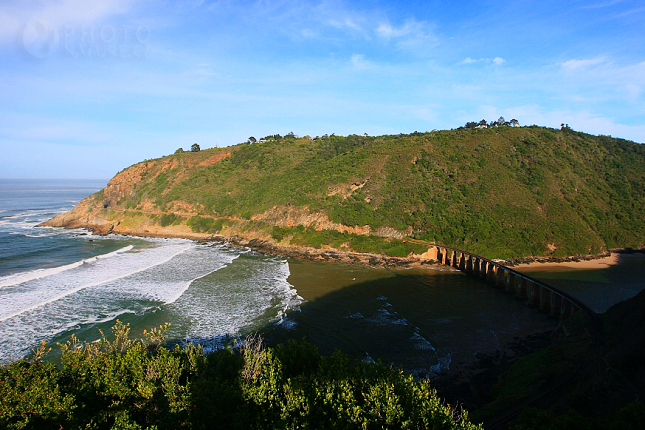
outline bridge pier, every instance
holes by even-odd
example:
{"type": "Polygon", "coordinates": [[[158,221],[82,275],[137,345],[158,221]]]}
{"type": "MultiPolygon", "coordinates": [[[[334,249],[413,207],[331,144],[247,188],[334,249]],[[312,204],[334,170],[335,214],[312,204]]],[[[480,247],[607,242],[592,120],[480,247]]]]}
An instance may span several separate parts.
{"type": "Polygon", "coordinates": [[[487,281],[494,284],[496,283],[496,270],[495,272],[496,267],[492,262],[488,262],[487,275],[487,281]]]}
{"type": "Polygon", "coordinates": [[[516,297],[520,299],[524,299],[528,298],[528,282],[525,278],[521,278],[519,287],[516,292],[516,297]]]}
{"type": "Polygon", "coordinates": [[[551,291],[545,288],[541,288],[540,306],[538,310],[546,312],[548,313],[550,311],[551,301],[551,291]]]}
{"type": "Polygon", "coordinates": [[[541,291],[541,287],[535,283],[527,281],[526,279],[522,278],[522,280],[525,284],[527,289],[528,295],[528,306],[534,308],[539,308],[540,303],[541,291]]]}
{"type": "Polygon", "coordinates": [[[573,312],[573,307],[572,303],[568,300],[564,299],[562,303],[562,307],[560,315],[560,319],[563,320],[567,319],[573,312]]]}
{"type": "Polygon", "coordinates": [[[437,261],[438,259],[438,249],[436,246],[433,246],[429,247],[427,252],[426,254],[428,258],[428,259],[437,261]]]}
{"type": "Polygon", "coordinates": [[[553,293],[551,295],[551,301],[550,305],[551,305],[550,313],[552,316],[559,317],[561,313],[562,309],[562,305],[563,299],[559,294],[553,293]]]}
{"type": "Polygon", "coordinates": [[[455,250],[453,250],[453,252],[451,262],[451,266],[455,268],[458,268],[459,266],[459,259],[457,256],[458,252],[455,250]]]}
{"type": "Polygon", "coordinates": [[[459,270],[465,271],[466,269],[466,258],[464,253],[461,253],[461,255],[459,261],[459,267],[458,265],[459,270]]]}
{"type": "Polygon", "coordinates": [[[484,260],[480,258],[477,259],[478,263],[478,277],[483,278],[485,277],[486,268],[486,264],[484,260]]]}
{"type": "Polygon", "coordinates": [[[506,283],[507,272],[502,267],[498,266],[497,267],[495,283],[497,286],[504,287],[506,283]]]}
{"type": "Polygon", "coordinates": [[[514,273],[510,273],[508,277],[505,289],[506,292],[511,293],[516,293],[516,277],[514,273]]]}
{"type": "Polygon", "coordinates": [[[468,256],[466,260],[465,270],[469,273],[473,272],[474,268],[472,267],[474,266],[473,257],[472,255],[468,255],[468,256]]]}
{"type": "Polygon", "coordinates": [[[443,252],[443,257],[442,264],[445,265],[449,265],[449,254],[448,256],[449,251],[448,249],[444,249],[443,252]]]}

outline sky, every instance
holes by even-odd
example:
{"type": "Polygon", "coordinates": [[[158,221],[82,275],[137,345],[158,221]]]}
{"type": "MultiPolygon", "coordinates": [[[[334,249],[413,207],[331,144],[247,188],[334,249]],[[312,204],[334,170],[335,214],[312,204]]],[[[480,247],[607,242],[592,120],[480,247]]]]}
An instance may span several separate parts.
{"type": "Polygon", "coordinates": [[[393,134],[456,128],[470,121],[517,119],[521,125],[538,125],[559,128],[562,122],[579,131],[623,138],[641,143],[645,141],[645,4],[644,0],[536,1],[305,1],[277,0],[240,1],[64,0],[2,0],[0,8],[0,178],[64,178],[109,179],[127,166],[199,144],[202,149],[227,146],[277,133],[303,135],[393,134]]]}

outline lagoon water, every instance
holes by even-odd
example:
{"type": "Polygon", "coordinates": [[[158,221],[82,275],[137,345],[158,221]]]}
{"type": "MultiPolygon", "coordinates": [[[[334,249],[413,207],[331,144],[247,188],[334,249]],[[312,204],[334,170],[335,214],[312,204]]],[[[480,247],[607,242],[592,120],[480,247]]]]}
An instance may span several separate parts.
{"type": "Polygon", "coordinates": [[[146,329],[170,322],[169,339],[198,342],[211,349],[221,346],[227,336],[236,336],[261,330],[269,343],[304,337],[329,355],[337,348],[355,358],[393,363],[421,376],[445,369],[452,360],[466,361],[479,351],[495,351],[516,336],[553,329],[557,322],[479,280],[450,269],[389,270],[355,266],[294,261],[241,248],[176,239],[159,239],[116,236],[95,236],[84,231],[34,227],[39,223],[70,209],[83,198],[105,186],[106,181],[5,181],[0,181],[0,364],[23,357],[43,340],[51,345],[69,339],[72,334],[87,342],[99,338],[99,329],[107,333],[117,319],[130,324],[134,336],[146,329]]]}

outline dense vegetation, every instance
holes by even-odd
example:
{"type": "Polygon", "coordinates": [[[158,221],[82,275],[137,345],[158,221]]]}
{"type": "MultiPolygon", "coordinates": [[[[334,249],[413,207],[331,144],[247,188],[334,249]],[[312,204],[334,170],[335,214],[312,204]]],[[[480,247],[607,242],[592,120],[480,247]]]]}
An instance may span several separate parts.
{"type": "Polygon", "coordinates": [[[351,362],[339,352],[328,358],[320,356],[313,345],[294,341],[269,349],[262,349],[258,339],[248,339],[241,348],[229,347],[207,355],[195,345],[167,349],[162,346],[164,327],[145,333],[146,340],[136,341],[128,338],[128,327],[116,321],[113,341],[104,337],[99,342],[81,345],[75,339],[62,345],[61,367],[41,360],[45,350],[40,349],[31,361],[22,360],[0,369],[0,427],[6,429],[218,429],[293,429],[297,428],[344,429],[474,429],[465,412],[451,408],[439,399],[427,381],[413,382],[410,377],[379,363],[351,362]]]}
{"type": "MultiPolygon", "coordinates": [[[[645,214],[645,146],[625,140],[576,132],[570,128],[516,127],[501,126],[487,129],[465,128],[454,130],[374,137],[353,135],[297,138],[291,133],[284,137],[276,135],[226,148],[177,153],[148,163],[132,193],[122,197],[117,204],[127,209],[141,210],[144,202],[151,201],[159,211],[173,212],[175,202],[188,202],[201,219],[249,220],[275,207],[288,209],[305,208],[311,213],[324,213],[332,222],[350,226],[370,226],[372,233],[386,226],[411,237],[453,246],[495,258],[537,255],[564,256],[578,254],[595,254],[617,247],[641,247],[645,245],[645,230],[641,227],[645,214]],[[207,163],[209,157],[231,153],[217,162],[207,163]]],[[[194,231],[219,231],[224,226],[194,219],[194,231]]]]}

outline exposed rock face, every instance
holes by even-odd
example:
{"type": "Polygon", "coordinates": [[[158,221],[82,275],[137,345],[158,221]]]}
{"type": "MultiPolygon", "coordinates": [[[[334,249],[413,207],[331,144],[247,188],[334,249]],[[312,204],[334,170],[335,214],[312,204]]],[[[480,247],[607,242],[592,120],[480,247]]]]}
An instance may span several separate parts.
{"type": "Polygon", "coordinates": [[[217,154],[208,158],[208,159],[200,163],[199,162],[199,166],[208,166],[216,163],[230,156],[232,152],[229,152],[231,151],[223,153],[217,154]]]}
{"type": "Polygon", "coordinates": [[[96,208],[96,200],[92,197],[88,197],[79,203],[72,211],[58,215],[38,226],[60,227],[69,228],[87,228],[99,234],[107,234],[113,231],[114,223],[107,219],[98,215],[96,208]]]}

